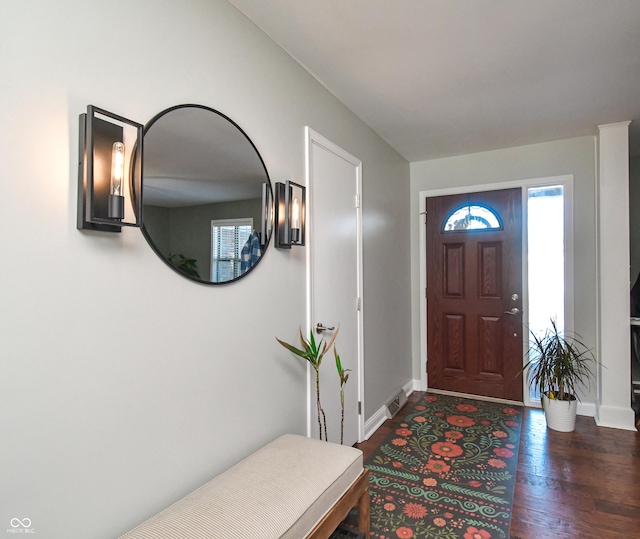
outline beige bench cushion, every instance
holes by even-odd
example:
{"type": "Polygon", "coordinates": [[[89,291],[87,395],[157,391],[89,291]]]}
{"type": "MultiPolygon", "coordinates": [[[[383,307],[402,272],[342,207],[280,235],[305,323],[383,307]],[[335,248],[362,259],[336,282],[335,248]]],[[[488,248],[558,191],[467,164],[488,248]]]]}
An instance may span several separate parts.
{"type": "Polygon", "coordinates": [[[232,538],[255,539],[302,539],[306,536],[357,478],[363,469],[362,451],[354,448],[288,434],[277,439],[176,503],[121,537],[121,539],[228,539],[232,538]]]}

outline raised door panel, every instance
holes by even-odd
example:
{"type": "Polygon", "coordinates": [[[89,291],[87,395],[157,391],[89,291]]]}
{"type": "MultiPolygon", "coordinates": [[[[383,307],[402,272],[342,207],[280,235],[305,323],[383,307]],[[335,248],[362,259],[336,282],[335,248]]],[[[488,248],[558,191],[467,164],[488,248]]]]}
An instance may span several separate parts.
{"type": "Polygon", "coordinates": [[[444,262],[443,272],[444,284],[443,282],[444,296],[447,298],[463,298],[465,293],[464,282],[464,276],[465,272],[464,267],[465,253],[464,244],[460,243],[445,243],[443,246],[443,264],[444,262]]]}
{"type": "Polygon", "coordinates": [[[464,359],[465,355],[465,318],[463,315],[449,314],[444,316],[444,327],[445,331],[444,348],[445,374],[451,375],[450,371],[464,371],[465,363],[464,359]]]}
{"type": "Polygon", "coordinates": [[[503,282],[502,273],[502,242],[478,242],[478,289],[480,298],[500,298],[502,295],[503,282]]]}
{"type": "Polygon", "coordinates": [[[503,343],[504,341],[503,326],[501,317],[489,316],[478,317],[478,343],[479,359],[478,363],[479,373],[483,375],[490,375],[502,378],[504,349],[503,343]]]}

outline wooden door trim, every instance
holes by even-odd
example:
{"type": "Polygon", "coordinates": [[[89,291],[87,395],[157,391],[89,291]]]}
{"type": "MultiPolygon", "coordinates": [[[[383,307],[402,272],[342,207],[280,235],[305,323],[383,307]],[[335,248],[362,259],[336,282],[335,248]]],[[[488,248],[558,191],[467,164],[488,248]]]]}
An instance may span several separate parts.
{"type": "MultiPolygon", "coordinates": [[[[362,413],[358,414],[358,442],[365,440],[364,414],[365,406],[364,383],[364,346],[363,313],[364,296],[363,277],[362,198],[362,161],[329,140],[308,126],[305,126],[305,175],[308,196],[312,196],[313,174],[312,149],[314,145],[322,148],[342,158],[356,169],[356,184],[358,203],[356,207],[357,279],[357,288],[360,306],[357,312],[357,355],[358,371],[357,388],[358,400],[361,404],[362,413]]],[[[314,261],[312,259],[313,229],[314,217],[312,213],[312,203],[307,203],[306,223],[310,223],[306,251],[306,270],[307,310],[306,315],[307,321],[307,335],[313,326],[312,318],[314,302],[312,285],[314,261]]],[[[308,378],[307,413],[307,435],[311,437],[312,429],[312,421],[316,420],[311,411],[315,396],[311,391],[311,369],[308,365],[307,374],[308,378]]]]}
{"type": "MultiPolygon", "coordinates": [[[[520,187],[523,193],[522,260],[523,273],[522,277],[523,323],[528,324],[528,265],[526,236],[527,232],[525,196],[526,188],[554,184],[563,184],[565,188],[565,310],[565,327],[572,332],[574,325],[574,272],[573,221],[573,175],[562,175],[558,176],[534,178],[486,184],[470,185],[418,191],[418,214],[415,223],[419,245],[414,247],[419,254],[419,267],[418,278],[412,282],[418,284],[418,292],[413,296],[419,298],[419,312],[417,313],[419,322],[420,378],[415,384],[417,390],[425,391],[428,387],[426,368],[427,345],[426,326],[427,309],[426,302],[426,277],[427,273],[426,256],[426,228],[425,224],[426,198],[456,194],[498,190],[520,187]]],[[[526,387],[523,388],[525,406],[540,405],[530,401],[526,387]]],[[[526,333],[523,331],[523,345],[525,350],[528,345],[526,333]]]]}

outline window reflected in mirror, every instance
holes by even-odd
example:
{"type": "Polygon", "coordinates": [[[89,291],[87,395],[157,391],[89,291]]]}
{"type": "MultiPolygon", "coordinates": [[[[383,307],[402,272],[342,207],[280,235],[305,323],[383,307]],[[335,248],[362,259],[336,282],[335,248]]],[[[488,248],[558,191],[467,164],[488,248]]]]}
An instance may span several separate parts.
{"type": "MultiPolygon", "coordinates": [[[[232,280],[238,277],[247,270],[256,261],[252,261],[250,255],[252,243],[251,235],[255,233],[252,219],[215,220],[211,222],[212,238],[212,261],[211,282],[222,282],[232,280]]],[[[256,235],[257,247],[257,257],[260,257],[260,243],[256,235]]]]}

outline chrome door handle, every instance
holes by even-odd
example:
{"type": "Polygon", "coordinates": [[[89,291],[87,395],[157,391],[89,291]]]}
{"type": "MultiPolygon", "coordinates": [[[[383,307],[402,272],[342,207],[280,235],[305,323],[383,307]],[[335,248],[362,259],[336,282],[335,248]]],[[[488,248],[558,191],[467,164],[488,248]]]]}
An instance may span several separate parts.
{"type": "Polygon", "coordinates": [[[324,331],[331,331],[335,330],[335,326],[331,327],[327,327],[325,326],[321,323],[317,323],[316,327],[316,331],[319,335],[320,334],[324,331]]]}
{"type": "Polygon", "coordinates": [[[510,315],[514,316],[520,313],[519,309],[516,307],[515,307],[508,311],[504,311],[503,315],[504,314],[510,315]]]}

